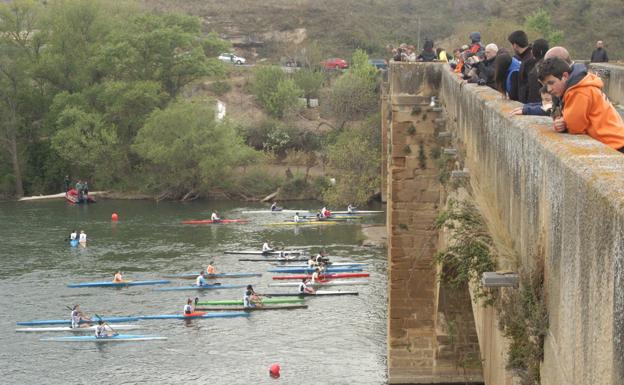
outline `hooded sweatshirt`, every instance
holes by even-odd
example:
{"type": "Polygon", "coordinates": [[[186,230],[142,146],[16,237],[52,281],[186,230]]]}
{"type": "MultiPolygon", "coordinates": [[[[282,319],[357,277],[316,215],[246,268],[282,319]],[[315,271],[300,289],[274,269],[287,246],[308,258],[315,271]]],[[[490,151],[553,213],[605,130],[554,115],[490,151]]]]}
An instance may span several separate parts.
{"type": "Polygon", "coordinates": [[[624,147],[624,121],[602,90],[603,86],[602,80],[595,75],[590,73],[577,83],[568,87],[563,96],[564,107],[563,116],[568,132],[572,134],[586,134],[599,141],[615,149],[620,149],[624,147]]]}

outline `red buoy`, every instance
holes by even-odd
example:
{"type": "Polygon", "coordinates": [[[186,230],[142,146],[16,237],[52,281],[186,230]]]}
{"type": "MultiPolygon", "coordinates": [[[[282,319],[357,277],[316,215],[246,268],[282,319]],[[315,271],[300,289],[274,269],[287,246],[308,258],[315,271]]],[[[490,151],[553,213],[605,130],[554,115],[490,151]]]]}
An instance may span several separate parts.
{"type": "Polygon", "coordinates": [[[118,214],[114,212],[111,216],[111,220],[114,221],[118,221],[118,214]]]}
{"type": "Polygon", "coordinates": [[[270,376],[274,378],[279,378],[280,376],[280,365],[277,363],[276,363],[272,365],[271,366],[269,370],[270,376]]]}

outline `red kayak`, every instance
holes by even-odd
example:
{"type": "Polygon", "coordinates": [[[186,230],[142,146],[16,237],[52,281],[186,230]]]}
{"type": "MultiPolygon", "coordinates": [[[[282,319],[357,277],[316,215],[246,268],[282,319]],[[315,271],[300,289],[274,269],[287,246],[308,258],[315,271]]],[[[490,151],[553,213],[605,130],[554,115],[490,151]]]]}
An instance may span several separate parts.
{"type": "Polygon", "coordinates": [[[68,201],[75,204],[88,203],[94,203],[96,202],[94,198],[87,195],[85,198],[84,196],[80,199],[78,195],[78,193],[76,189],[72,188],[66,192],[65,197],[68,201]]]}
{"type": "MultiPolygon", "coordinates": [[[[368,273],[335,273],[334,274],[330,274],[320,275],[320,279],[349,278],[353,278],[368,277],[371,275],[368,273]]],[[[311,278],[311,275],[300,274],[302,275],[272,276],[273,280],[283,280],[296,279],[311,278]]]]}
{"type": "Polygon", "coordinates": [[[201,317],[207,312],[198,312],[196,311],[189,314],[184,314],[182,315],[186,318],[190,318],[201,317]]]}
{"type": "Polygon", "coordinates": [[[190,220],[182,221],[182,224],[218,224],[237,223],[246,223],[250,222],[248,220],[238,219],[224,219],[220,220],[190,220]]]}

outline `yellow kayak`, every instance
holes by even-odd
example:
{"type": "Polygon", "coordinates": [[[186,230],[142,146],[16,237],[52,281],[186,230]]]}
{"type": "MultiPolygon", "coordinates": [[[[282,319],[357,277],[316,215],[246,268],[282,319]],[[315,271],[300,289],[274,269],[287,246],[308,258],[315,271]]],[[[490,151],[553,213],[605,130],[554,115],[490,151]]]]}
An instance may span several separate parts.
{"type": "Polygon", "coordinates": [[[267,225],[272,226],[283,226],[296,225],[309,226],[328,225],[332,225],[337,224],[340,222],[332,221],[320,221],[317,220],[313,221],[303,221],[297,222],[291,221],[287,221],[275,223],[270,223],[267,225]]]}

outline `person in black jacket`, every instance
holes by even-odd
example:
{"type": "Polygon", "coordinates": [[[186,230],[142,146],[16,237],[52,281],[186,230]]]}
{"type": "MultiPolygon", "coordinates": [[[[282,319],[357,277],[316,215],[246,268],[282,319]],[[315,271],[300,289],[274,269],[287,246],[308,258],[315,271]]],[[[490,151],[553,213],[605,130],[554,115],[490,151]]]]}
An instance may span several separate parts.
{"type": "Polygon", "coordinates": [[[432,62],[437,60],[437,56],[435,50],[433,49],[434,43],[430,40],[426,40],[422,51],[419,56],[415,59],[418,61],[428,62],[432,62]]]}
{"type": "Polygon", "coordinates": [[[498,46],[492,42],[485,47],[485,60],[478,62],[475,66],[477,73],[476,78],[476,82],[480,85],[485,85],[494,89],[497,89],[495,81],[495,73],[494,62],[498,52],[498,46]]]}
{"type": "Polygon", "coordinates": [[[538,67],[542,62],[544,56],[549,49],[548,41],[544,39],[538,39],[533,42],[532,48],[533,58],[533,64],[531,69],[528,73],[527,98],[525,103],[541,103],[542,101],[541,91],[542,85],[538,79],[538,67]]]}
{"type": "Polygon", "coordinates": [[[518,102],[526,103],[528,99],[528,74],[535,64],[535,60],[533,58],[532,48],[529,43],[527,34],[523,31],[519,30],[513,32],[509,35],[508,40],[510,42],[515,53],[515,58],[521,62],[521,66],[518,75],[518,102]]]}
{"type": "Polygon", "coordinates": [[[603,47],[603,41],[597,41],[596,45],[596,49],[592,52],[591,59],[590,61],[593,63],[595,62],[599,63],[600,62],[607,62],[609,61],[606,50],[603,47]]]}

